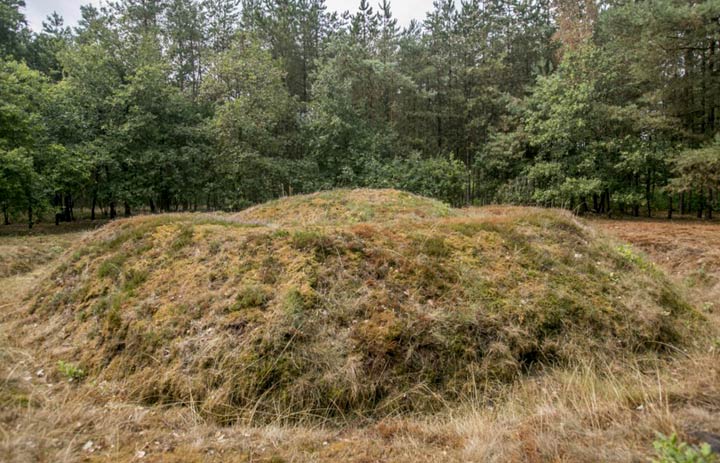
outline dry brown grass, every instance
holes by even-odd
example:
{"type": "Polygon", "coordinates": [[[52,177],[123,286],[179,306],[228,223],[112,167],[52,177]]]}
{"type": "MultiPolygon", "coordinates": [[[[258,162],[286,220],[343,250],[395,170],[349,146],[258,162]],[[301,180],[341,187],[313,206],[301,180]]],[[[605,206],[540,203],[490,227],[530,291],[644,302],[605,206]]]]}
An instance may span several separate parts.
{"type": "MultiPolygon", "coordinates": [[[[182,405],[142,406],[128,401],[128,381],[91,376],[79,384],[58,376],[53,360],[47,361],[47,350],[17,347],[25,342],[18,338],[17,324],[5,322],[0,325],[0,402],[0,461],[149,461],[166,462],[207,461],[287,462],[294,461],[407,462],[428,461],[523,462],[648,461],[655,432],[678,432],[685,436],[694,429],[720,433],[720,426],[714,417],[720,409],[720,366],[717,342],[705,338],[666,359],[651,352],[628,352],[613,359],[603,355],[580,366],[554,366],[499,387],[478,384],[476,390],[455,401],[438,398],[439,411],[432,414],[400,414],[376,420],[324,421],[307,416],[290,423],[285,418],[263,425],[221,425],[208,418],[197,401],[187,401],[182,405]]],[[[220,254],[228,269],[237,264],[227,257],[241,248],[242,240],[233,239],[234,229],[206,221],[193,224],[192,244],[147,252],[179,252],[163,262],[163,279],[172,274],[181,280],[204,276],[203,286],[184,285],[183,298],[195,297],[206,290],[223,292],[224,286],[202,270],[188,268],[189,258],[200,265],[214,253],[220,254]],[[209,229],[215,232],[207,243],[197,243],[209,229]],[[183,262],[176,267],[170,265],[175,258],[183,262]]],[[[422,250],[435,258],[464,245],[468,226],[474,219],[450,218],[439,228],[413,225],[420,235],[431,233],[450,237],[443,243],[425,240],[422,250]]],[[[269,282],[242,292],[241,305],[272,305],[261,285],[277,286],[276,264],[258,256],[263,265],[250,271],[257,280],[269,282]]],[[[550,246],[547,252],[555,258],[567,254],[565,273],[572,271],[579,245],[564,239],[559,245],[537,238],[537,225],[523,224],[533,237],[532,246],[550,246]]],[[[653,285],[642,274],[653,270],[639,255],[621,250],[618,263],[645,279],[617,282],[626,293],[632,284],[653,285]]],[[[414,240],[391,234],[396,225],[389,229],[372,224],[353,225],[352,234],[364,242],[414,240]]],[[[15,294],[3,293],[4,313],[21,307],[17,295],[25,291],[34,292],[33,280],[0,279],[0,289],[9,281],[15,294]]],[[[472,212],[502,230],[503,223],[528,213],[525,209],[495,208],[472,212]]],[[[528,259],[516,245],[499,254],[487,253],[488,261],[506,261],[492,272],[512,275],[517,269],[503,256],[528,259]]],[[[377,314],[369,318],[371,342],[382,344],[393,318],[377,314]]],[[[187,240],[179,231],[177,219],[169,216],[151,235],[157,239],[187,240]]],[[[31,335],[46,333],[49,348],[63,338],[39,325],[25,331],[31,335]]],[[[149,276],[156,297],[179,296],[149,276]]],[[[647,305],[648,297],[641,294],[627,300],[626,304],[647,305]]],[[[542,289],[536,282],[523,288],[531,296],[542,289]]],[[[105,232],[108,239],[123,226],[121,222],[105,232]]],[[[347,302],[337,290],[322,294],[347,302]]],[[[237,229],[255,236],[264,234],[256,229],[237,229]]],[[[50,268],[34,270],[36,275],[53,273],[50,268]]],[[[597,238],[591,229],[582,229],[585,237],[597,238]]],[[[67,340],[63,356],[74,349],[67,340]]],[[[173,311],[162,311],[163,317],[173,318],[173,311]]],[[[372,297],[387,296],[387,287],[372,297]]],[[[324,264],[330,272],[340,267],[324,264]]],[[[122,262],[132,268],[140,262],[122,262]]],[[[543,228],[556,237],[556,229],[543,228]]],[[[66,331],[69,341],[76,335],[66,331]]],[[[87,242],[97,244],[97,236],[87,242]]],[[[510,277],[501,280],[509,286],[510,277]]],[[[122,274],[116,282],[123,285],[122,274]]]]}
{"type": "Polygon", "coordinates": [[[0,246],[0,278],[20,275],[30,272],[35,268],[45,264],[57,258],[69,247],[73,245],[78,235],[73,233],[59,235],[15,236],[3,237],[0,246]]]}
{"type": "Polygon", "coordinates": [[[59,361],[76,363],[94,379],[121,382],[127,399],[147,404],[183,403],[220,422],[259,422],[316,417],[342,422],[413,412],[434,412],[478,394],[489,395],[520,377],[553,366],[652,360],[690,344],[700,332],[701,318],[652,264],[596,234],[569,215],[562,212],[515,208],[500,212],[468,211],[450,218],[423,221],[280,228],[251,226],[206,216],[173,215],[137,218],[116,223],[89,237],[39,288],[26,316],[18,318],[18,342],[47,353],[48,370],[59,361]]]}
{"type": "Polygon", "coordinates": [[[346,225],[363,222],[384,222],[400,220],[415,220],[446,217],[457,214],[454,210],[442,202],[401,191],[389,189],[358,189],[354,190],[331,190],[308,195],[296,196],[268,202],[248,209],[232,216],[237,220],[280,226],[346,225]]]}
{"type": "Polygon", "coordinates": [[[719,379],[716,355],[701,359],[708,364],[680,363],[671,371],[640,371],[631,369],[623,374],[598,375],[594,369],[588,368],[550,373],[541,378],[524,380],[511,387],[505,396],[491,403],[479,400],[430,417],[396,417],[363,426],[320,426],[316,424],[274,425],[250,427],[239,425],[225,427],[205,422],[188,407],[144,407],[116,401],[111,388],[104,384],[76,389],[66,383],[56,383],[49,389],[42,378],[33,378],[27,389],[36,403],[29,407],[3,407],[0,453],[9,461],[155,461],[159,462],[220,461],[416,462],[421,461],[519,462],[534,461],[578,462],[583,461],[613,462],[644,461],[649,456],[654,433],[698,429],[720,432],[715,416],[720,402],[714,383],[719,379]]]}
{"type": "Polygon", "coordinates": [[[663,268],[681,284],[690,290],[690,295],[697,305],[709,313],[720,314],[720,223],[690,220],[665,221],[653,220],[620,220],[616,221],[598,220],[592,223],[625,241],[629,242],[649,255],[653,261],[663,268]]]}

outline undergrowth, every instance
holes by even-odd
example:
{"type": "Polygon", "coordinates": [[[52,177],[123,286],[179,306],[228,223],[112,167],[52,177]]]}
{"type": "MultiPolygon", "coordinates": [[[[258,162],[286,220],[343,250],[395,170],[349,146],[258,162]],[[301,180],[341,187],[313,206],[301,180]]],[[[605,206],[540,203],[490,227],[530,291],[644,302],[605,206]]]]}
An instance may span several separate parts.
{"type": "Polygon", "coordinates": [[[653,459],[653,463],[716,463],[720,461],[718,455],[713,452],[709,444],[704,443],[699,446],[692,446],[680,440],[676,433],[668,436],[660,434],[653,445],[657,455],[657,459],[653,459]]]}

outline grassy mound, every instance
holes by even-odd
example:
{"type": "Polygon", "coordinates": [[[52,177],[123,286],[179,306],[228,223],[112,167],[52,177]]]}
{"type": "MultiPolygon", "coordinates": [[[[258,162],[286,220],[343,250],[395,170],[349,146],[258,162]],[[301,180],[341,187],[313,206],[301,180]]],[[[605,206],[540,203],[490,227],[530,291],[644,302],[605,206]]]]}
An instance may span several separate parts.
{"type": "Polygon", "coordinates": [[[456,213],[447,205],[439,201],[396,190],[386,189],[381,190],[360,189],[356,190],[332,190],[309,195],[291,197],[262,204],[236,214],[235,218],[242,221],[264,224],[270,224],[286,226],[315,225],[346,225],[361,222],[434,218],[448,217],[456,213]]]}
{"type": "Polygon", "coordinates": [[[131,397],[149,403],[187,403],[222,422],[243,418],[315,416],[379,416],[404,411],[429,411],[547,366],[654,355],[689,338],[700,318],[660,272],[638,255],[597,234],[568,214],[549,210],[506,208],[454,211],[427,200],[395,192],[332,192],[280,201],[248,211],[246,218],[262,217],[277,226],[250,225],[212,216],[170,215],[117,221],[88,237],[38,290],[22,326],[29,343],[42,347],[53,361],[70,362],[88,374],[88,379],[118,381],[131,397]],[[298,209],[326,210],[316,200],[329,197],[342,206],[308,226],[286,225],[304,216],[298,209]],[[365,205],[387,196],[400,199],[380,208],[373,222],[353,223],[365,205]]]}

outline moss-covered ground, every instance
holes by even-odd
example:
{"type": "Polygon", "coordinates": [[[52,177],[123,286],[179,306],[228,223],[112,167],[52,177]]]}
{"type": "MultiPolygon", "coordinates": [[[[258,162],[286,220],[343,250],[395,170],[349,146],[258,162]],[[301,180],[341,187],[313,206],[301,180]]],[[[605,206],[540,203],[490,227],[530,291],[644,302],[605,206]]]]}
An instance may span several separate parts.
{"type": "Polygon", "coordinates": [[[703,316],[686,302],[681,292],[651,263],[631,249],[606,238],[563,211],[519,208],[453,210],[430,200],[391,190],[330,192],[278,201],[230,218],[205,215],[146,216],[117,222],[90,236],[63,258],[58,268],[40,285],[19,325],[28,346],[43,349],[52,360],[74,362],[94,380],[123,382],[127,399],[145,404],[192,404],[204,417],[223,423],[313,416],[327,419],[374,418],[405,413],[434,412],[478,394],[490,394],[523,376],[538,374],[547,368],[657,358],[689,345],[701,330],[703,316]]]}
{"type": "Polygon", "coordinates": [[[697,444],[699,432],[720,434],[720,350],[715,295],[717,225],[610,222],[584,222],[559,211],[502,207],[458,210],[396,191],[331,192],[287,199],[246,211],[245,215],[169,215],[117,221],[96,232],[0,236],[9,270],[0,280],[0,461],[17,462],[418,462],[608,462],[649,461],[657,431],[697,444]],[[597,228],[619,235],[639,247],[617,241],[597,228]],[[356,213],[369,207],[386,213],[356,213]]]}

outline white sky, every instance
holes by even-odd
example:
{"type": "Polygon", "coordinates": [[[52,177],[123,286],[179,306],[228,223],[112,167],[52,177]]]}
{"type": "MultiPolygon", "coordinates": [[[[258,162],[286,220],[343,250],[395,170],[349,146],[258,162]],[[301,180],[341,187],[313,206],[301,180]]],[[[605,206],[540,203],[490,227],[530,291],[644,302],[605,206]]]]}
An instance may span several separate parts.
{"type": "MultiPolygon", "coordinates": [[[[75,25],[80,17],[80,5],[91,3],[96,5],[100,4],[102,0],[25,0],[26,4],[25,14],[32,29],[39,32],[42,28],[42,21],[53,11],[57,11],[65,20],[65,25],[75,25]]],[[[401,26],[408,25],[411,19],[424,19],[426,12],[432,8],[433,0],[391,0],[393,14],[398,19],[401,26]]],[[[341,12],[346,10],[355,11],[361,0],[325,0],[329,11],[335,10],[341,12]]],[[[371,3],[375,9],[379,0],[371,0],[371,3]]]]}

